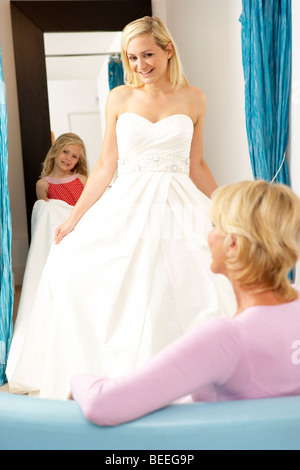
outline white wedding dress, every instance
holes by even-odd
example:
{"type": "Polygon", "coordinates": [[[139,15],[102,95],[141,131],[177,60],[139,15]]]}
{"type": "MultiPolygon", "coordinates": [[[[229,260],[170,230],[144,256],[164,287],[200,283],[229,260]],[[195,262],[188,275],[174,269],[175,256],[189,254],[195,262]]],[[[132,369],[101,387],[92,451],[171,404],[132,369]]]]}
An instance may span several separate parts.
{"type": "Polygon", "coordinates": [[[234,315],[235,301],[231,286],[225,277],[212,274],[210,270],[210,255],[206,238],[210,228],[209,199],[198,190],[189,177],[189,158],[194,129],[192,120],[186,115],[173,115],[155,124],[132,112],[121,115],[117,123],[117,135],[119,152],[118,177],[115,183],[83,217],[74,231],[51,249],[39,286],[33,310],[20,346],[17,331],[14,336],[8,361],[7,374],[10,390],[15,393],[27,393],[54,399],[66,399],[70,390],[70,379],[74,374],[85,372],[113,376],[124,374],[142,365],[168,344],[194,327],[214,317],[234,315]]]}

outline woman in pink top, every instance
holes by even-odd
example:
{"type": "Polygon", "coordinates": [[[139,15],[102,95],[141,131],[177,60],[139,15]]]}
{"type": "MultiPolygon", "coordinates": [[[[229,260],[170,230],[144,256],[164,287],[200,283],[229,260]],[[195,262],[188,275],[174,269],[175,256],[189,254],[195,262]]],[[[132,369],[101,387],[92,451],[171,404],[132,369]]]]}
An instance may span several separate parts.
{"type": "Polygon", "coordinates": [[[47,201],[51,199],[61,200],[72,206],[76,204],[81,195],[87,180],[88,171],[85,145],[80,137],[72,133],[66,133],[57,138],[49,151],[43,164],[43,168],[41,176],[36,185],[36,192],[38,200],[42,199],[47,201]]]}
{"type": "Polygon", "coordinates": [[[213,228],[209,235],[209,243],[212,255],[211,271],[227,276],[231,282],[235,292],[237,303],[237,311],[234,318],[212,320],[173,343],[141,369],[126,376],[117,378],[97,377],[87,373],[75,376],[72,381],[72,397],[77,401],[86,417],[98,425],[114,425],[135,419],[160,408],[189,395],[192,401],[223,401],[297,395],[300,393],[300,287],[292,286],[288,279],[288,273],[299,257],[300,237],[300,200],[289,188],[282,185],[271,185],[263,181],[237,183],[218,189],[213,196],[212,209],[213,228]]]}

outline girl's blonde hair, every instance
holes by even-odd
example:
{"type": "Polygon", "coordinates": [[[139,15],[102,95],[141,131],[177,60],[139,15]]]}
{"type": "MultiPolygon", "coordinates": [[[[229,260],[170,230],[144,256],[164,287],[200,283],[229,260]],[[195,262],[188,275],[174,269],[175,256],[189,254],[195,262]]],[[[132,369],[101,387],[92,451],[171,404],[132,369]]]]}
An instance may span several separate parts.
{"type": "Polygon", "coordinates": [[[140,79],[131,69],[127,53],[129,43],[134,37],[149,35],[159,47],[165,50],[169,43],[173,43],[174,51],[172,56],[169,60],[169,78],[172,87],[188,86],[188,81],[184,73],[183,68],[176,45],[167,27],[159,18],[146,16],[146,17],[133,21],[124,28],[122,37],[121,50],[124,73],[124,80],[126,84],[135,87],[139,87],[143,86],[143,82],[140,79]]]}
{"type": "Polygon", "coordinates": [[[295,265],[299,257],[300,249],[300,200],[292,190],[284,185],[272,185],[264,181],[250,181],[227,185],[218,189],[213,195],[211,211],[212,220],[218,229],[226,235],[225,244],[230,244],[234,235],[237,240],[237,251],[227,257],[227,264],[235,279],[241,286],[252,289],[256,294],[272,289],[279,299],[286,302],[295,300],[296,296],[288,278],[288,273],[295,265]]]}
{"type": "Polygon", "coordinates": [[[49,151],[44,162],[42,166],[42,172],[40,178],[47,176],[53,171],[55,158],[59,156],[68,145],[79,145],[82,149],[80,157],[76,165],[72,171],[80,174],[84,176],[88,176],[88,167],[86,153],[86,149],[84,143],[81,138],[77,135],[72,133],[65,133],[56,139],[49,151]]]}

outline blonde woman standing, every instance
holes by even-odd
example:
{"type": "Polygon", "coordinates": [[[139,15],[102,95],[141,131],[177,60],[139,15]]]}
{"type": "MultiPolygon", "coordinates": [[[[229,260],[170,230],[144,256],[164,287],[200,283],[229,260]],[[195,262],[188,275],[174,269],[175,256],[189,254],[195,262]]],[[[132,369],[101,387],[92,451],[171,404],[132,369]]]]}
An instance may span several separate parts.
{"type": "Polygon", "coordinates": [[[210,273],[210,254],[206,239],[210,228],[209,209],[209,197],[216,188],[216,184],[203,156],[203,130],[205,114],[205,97],[202,91],[189,86],[183,71],[175,44],[166,26],[157,18],[146,17],[129,24],[123,32],[122,49],[126,85],[113,90],[108,97],[106,112],[106,130],[100,159],[91,173],[81,197],[66,222],[57,229],[55,238],[56,244],[48,258],[21,358],[16,367],[7,371],[11,390],[20,393],[36,393],[43,397],[64,399],[68,397],[71,376],[81,371],[113,376],[127,373],[146,362],[173,340],[211,318],[233,314],[235,306],[233,291],[227,279],[210,273]],[[118,178],[109,192],[104,193],[117,169],[118,178]]]}

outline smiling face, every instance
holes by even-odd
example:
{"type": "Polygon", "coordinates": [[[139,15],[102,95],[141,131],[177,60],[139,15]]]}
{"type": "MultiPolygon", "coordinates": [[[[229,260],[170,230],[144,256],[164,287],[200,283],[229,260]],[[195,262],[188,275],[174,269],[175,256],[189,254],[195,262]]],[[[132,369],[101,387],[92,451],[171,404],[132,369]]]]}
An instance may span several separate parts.
{"type": "Polygon", "coordinates": [[[72,172],[79,160],[82,152],[82,150],[81,146],[77,145],[69,144],[64,149],[61,154],[56,157],[54,161],[54,167],[67,174],[68,173],[72,172]]]}
{"type": "Polygon", "coordinates": [[[173,47],[171,43],[167,46],[166,50],[163,49],[156,44],[150,35],[139,36],[132,39],[129,43],[127,51],[127,55],[131,69],[140,79],[145,85],[150,85],[162,80],[168,80],[168,60],[172,57],[173,47]]]}

